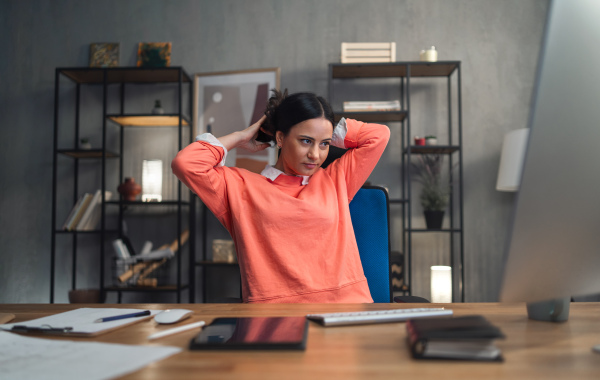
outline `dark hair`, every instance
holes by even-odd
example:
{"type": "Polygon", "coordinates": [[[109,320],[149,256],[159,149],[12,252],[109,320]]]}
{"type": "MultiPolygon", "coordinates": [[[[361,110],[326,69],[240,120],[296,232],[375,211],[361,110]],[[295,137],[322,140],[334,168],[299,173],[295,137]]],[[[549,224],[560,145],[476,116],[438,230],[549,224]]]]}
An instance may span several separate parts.
{"type": "Polygon", "coordinates": [[[261,127],[270,134],[271,140],[275,140],[276,131],[280,131],[287,135],[293,126],[306,120],[323,117],[334,125],[334,115],[330,105],[324,98],[313,93],[307,92],[301,92],[288,95],[287,88],[283,93],[275,89],[272,90],[273,95],[269,98],[265,113],[267,117],[261,127]]]}

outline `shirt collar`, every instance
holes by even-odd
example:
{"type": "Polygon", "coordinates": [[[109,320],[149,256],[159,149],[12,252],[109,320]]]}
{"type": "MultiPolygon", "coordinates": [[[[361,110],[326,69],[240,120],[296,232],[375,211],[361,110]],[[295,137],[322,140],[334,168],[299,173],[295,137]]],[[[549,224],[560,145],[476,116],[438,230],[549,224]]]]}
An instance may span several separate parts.
{"type": "MultiPolygon", "coordinates": [[[[267,165],[263,171],[262,170],[261,175],[273,181],[280,175],[284,174],[285,176],[285,173],[274,167],[270,165],[267,165]]],[[[296,176],[302,178],[302,185],[307,185],[309,181],[310,177],[311,176],[296,176]]]]}

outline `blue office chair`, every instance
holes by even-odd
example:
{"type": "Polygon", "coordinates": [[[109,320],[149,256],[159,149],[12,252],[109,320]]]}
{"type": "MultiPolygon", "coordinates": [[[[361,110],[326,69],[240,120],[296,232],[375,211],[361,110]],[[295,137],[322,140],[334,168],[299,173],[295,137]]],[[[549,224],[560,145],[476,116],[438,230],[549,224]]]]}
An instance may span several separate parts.
{"type": "Polygon", "coordinates": [[[392,297],[390,254],[389,209],[389,201],[386,188],[376,186],[364,186],[357,193],[349,205],[352,222],[363,268],[373,300],[377,303],[391,303],[392,297]]]}

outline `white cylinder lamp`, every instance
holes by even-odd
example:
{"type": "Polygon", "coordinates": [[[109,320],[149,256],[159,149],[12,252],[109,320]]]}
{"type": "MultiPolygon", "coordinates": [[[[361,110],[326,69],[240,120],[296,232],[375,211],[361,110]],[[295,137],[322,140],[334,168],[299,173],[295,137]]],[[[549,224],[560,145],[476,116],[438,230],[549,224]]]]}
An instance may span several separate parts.
{"type": "Polygon", "coordinates": [[[499,191],[517,191],[519,187],[529,133],[529,128],[524,128],[509,132],[505,137],[503,144],[496,188],[499,191]]]}
{"type": "Polygon", "coordinates": [[[452,270],[450,266],[431,266],[431,303],[452,303],[452,270]]]}
{"type": "Polygon", "coordinates": [[[142,201],[150,202],[154,201],[158,202],[162,201],[162,160],[153,159],[151,160],[143,160],[142,179],[142,201]]]}

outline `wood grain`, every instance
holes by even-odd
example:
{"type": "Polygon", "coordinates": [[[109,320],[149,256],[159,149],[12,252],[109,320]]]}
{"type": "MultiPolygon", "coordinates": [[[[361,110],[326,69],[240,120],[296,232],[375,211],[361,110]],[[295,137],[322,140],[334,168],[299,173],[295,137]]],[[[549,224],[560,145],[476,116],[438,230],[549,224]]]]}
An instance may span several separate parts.
{"type": "MultiPolygon", "coordinates": [[[[600,374],[600,355],[592,352],[591,347],[600,343],[600,303],[572,303],[569,321],[562,323],[551,323],[527,320],[525,304],[480,303],[476,304],[430,304],[450,308],[458,315],[481,314],[503,330],[507,339],[496,341],[506,360],[502,363],[488,363],[449,361],[413,360],[407,348],[404,323],[325,328],[310,322],[306,352],[251,351],[189,351],[186,346],[197,331],[186,332],[149,342],[146,336],[173,326],[158,326],[151,320],[140,322],[128,327],[93,338],[71,338],[72,340],[151,345],[170,345],[184,348],[184,352],[148,366],[123,378],[128,379],[324,379],[443,379],[447,378],[478,379],[597,379],[600,374]]],[[[76,307],[130,307],[154,309],[183,308],[194,310],[194,315],[184,323],[202,320],[209,322],[216,317],[229,316],[300,316],[309,313],[378,309],[422,307],[408,304],[192,304],[80,305],[0,304],[0,312],[16,314],[15,323],[69,310],[76,307]]]]}

